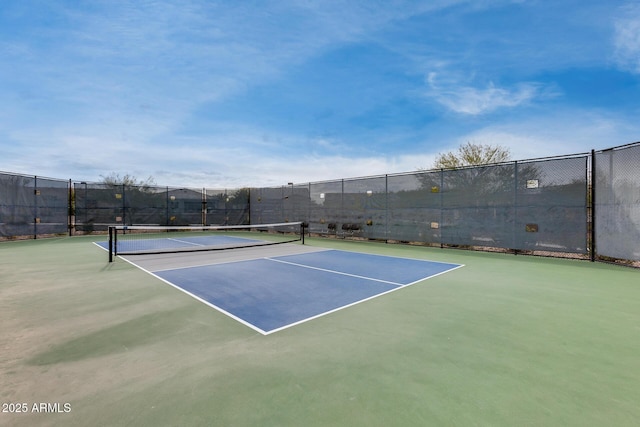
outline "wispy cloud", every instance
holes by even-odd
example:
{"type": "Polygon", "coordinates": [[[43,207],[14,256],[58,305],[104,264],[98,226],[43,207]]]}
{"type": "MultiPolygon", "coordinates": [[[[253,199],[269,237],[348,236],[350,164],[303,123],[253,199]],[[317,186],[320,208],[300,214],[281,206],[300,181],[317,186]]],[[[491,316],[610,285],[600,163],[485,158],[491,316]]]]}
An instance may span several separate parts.
{"type": "Polygon", "coordinates": [[[444,79],[439,78],[439,72],[430,72],[426,78],[427,88],[424,95],[431,98],[448,109],[457,113],[469,115],[479,115],[492,112],[502,108],[511,108],[526,104],[536,99],[554,96],[554,92],[540,83],[530,82],[523,82],[510,87],[496,87],[493,82],[489,82],[483,87],[476,87],[458,83],[455,79],[448,77],[444,79]]]}
{"type": "Polygon", "coordinates": [[[620,16],[614,21],[614,53],[616,62],[624,69],[640,74],[640,5],[635,4],[631,4],[621,8],[620,16]]]}

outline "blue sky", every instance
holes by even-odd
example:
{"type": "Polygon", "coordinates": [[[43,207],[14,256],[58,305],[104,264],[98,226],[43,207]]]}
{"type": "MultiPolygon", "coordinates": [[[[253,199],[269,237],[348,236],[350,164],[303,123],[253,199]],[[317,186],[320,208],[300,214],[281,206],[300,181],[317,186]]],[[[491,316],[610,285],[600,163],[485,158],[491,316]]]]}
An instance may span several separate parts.
{"type": "Polygon", "coordinates": [[[640,4],[636,1],[513,1],[293,0],[269,1],[139,0],[67,1],[5,0],[0,11],[0,171],[95,181],[113,172],[154,179],[158,184],[220,188],[280,185],[428,169],[438,153],[454,150],[463,143],[498,144],[510,149],[515,160],[585,152],[640,140],[640,4]]]}

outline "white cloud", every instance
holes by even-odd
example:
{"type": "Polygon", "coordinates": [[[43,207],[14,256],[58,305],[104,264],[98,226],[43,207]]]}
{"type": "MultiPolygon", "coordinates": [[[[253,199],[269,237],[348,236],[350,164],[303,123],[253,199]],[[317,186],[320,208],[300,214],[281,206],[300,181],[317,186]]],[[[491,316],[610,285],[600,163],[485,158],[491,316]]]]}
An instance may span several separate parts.
{"type": "Polygon", "coordinates": [[[567,109],[545,116],[538,116],[520,121],[514,121],[485,127],[459,137],[455,143],[463,143],[469,141],[477,143],[499,145],[509,148],[514,160],[521,160],[552,156],[560,156],[587,152],[593,149],[599,150],[621,145],[635,141],[640,133],[640,124],[636,123],[633,118],[613,115],[604,112],[594,111],[583,111],[567,109]]]}
{"type": "MultiPolygon", "coordinates": [[[[470,117],[520,107],[557,94],[555,87],[534,82],[505,85],[477,60],[492,53],[481,49],[472,60],[445,45],[441,50],[431,47],[433,34],[447,35],[447,19],[430,29],[423,39],[399,37],[397,30],[410,18],[463,2],[462,9],[491,6],[508,2],[451,0],[419,3],[408,0],[385,2],[339,0],[271,3],[257,7],[241,3],[188,0],[181,2],[132,2],[113,0],[103,9],[55,6],[57,13],[40,13],[57,17],[65,26],[24,27],[40,36],[30,43],[23,35],[11,36],[8,30],[0,48],[7,56],[4,68],[0,64],[0,75],[7,76],[2,94],[7,101],[0,108],[0,137],[4,137],[2,168],[11,171],[82,180],[96,180],[110,172],[129,173],[143,179],[152,174],[159,185],[178,185],[214,188],[277,185],[406,172],[430,166],[437,150],[465,142],[498,143],[511,147],[515,158],[530,158],[606,147],[636,140],[640,130],[624,120],[576,111],[520,122],[488,126],[461,136],[462,129],[443,129],[437,122],[427,131],[417,124],[408,129],[371,131],[371,141],[349,141],[349,130],[313,129],[291,135],[287,129],[254,129],[251,117],[216,118],[206,116],[209,103],[223,103],[251,87],[266,87],[293,72],[299,64],[342,47],[376,43],[407,58],[415,65],[401,71],[412,77],[430,69],[423,94],[450,111],[470,117]],[[422,152],[408,153],[403,141],[414,141],[419,132],[431,133],[422,152]],[[495,84],[466,73],[467,64],[494,78],[495,84]],[[393,155],[376,155],[375,149],[382,146],[393,155]]],[[[510,61],[504,69],[525,58],[522,68],[527,70],[544,56],[541,68],[549,68],[550,58],[569,56],[564,63],[573,63],[576,50],[593,51],[593,42],[579,44],[563,38],[557,43],[543,43],[556,48],[554,56],[546,50],[524,49],[522,40],[505,51],[497,48],[494,53],[510,61]],[[562,39],[571,49],[557,48],[562,39]]],[[[616,23],[616,55],[620,64],[639,72],[640,7],[631,8],[616,23]]],[[[474,26],[473,33],[462,33],[466,41],[479,34],[474,26]]]]}
{"type": "MultiPolygon", "coordinates": [[[[433,137],[412,152],[403,151],[390,155],[349,155],[332,150],[317,150],[304,155],[288,153],[284,150],[273,150],[274,141],[265,141],[260,129],[250,129],[239,132],[229,129],[218,135],[220,143],[211,142],[207,137],[193,137],[176,139],[174,144],[155,146],[152,142],[132,143],[120,139],[114,134],[95,136],[78,132],[72,135],[65,129],[49,136],[25,131],[19,138],[29,142],[27,152],[23,147],[19,156],[9,150],[6,167],[11,171],[78,180],[94,181],[112,172],[130,174],[142,179],[151,175],[158,185],[216,188],[226,188],[280,186],[292,181],[297,184],[408,172],[430,168],[438,152],[453,150],[467,141],[485,144],[496,144],[510,148],[513,158],[518,160],[585,152],[633,142],[640,133],[640,126],[632,118],[595,111],[562,110],[548,114],[486,126],[471,132],[438,137],[438,145],[434,145],[433,137]],[[13,157],[19,158],[18,162],[10,162],[13,157]]],[[[297,139],[297,135],[279,134],[275,139],[289,143],[297,139]]]]}
{"type": "Polygon", "coordinates": [[[477,115],[489,113],[502,108],[513,108],[530,102],[538,98],[553,96],[552,91],[544,88],[541,84],[529,82],[520,83],[510,88],[497,87],[491,82],[484,87],[477,87],[461,84],[452,77],[441,79],[438,72],[430,72],[427,77],[428,88],[425,93],[426,96],[433,99],[450,110],[460,114],[477,115]]]}
{"type": "Polygon", "coordinates": [[[640,6],[636,5],[628,5],[622,9],[621,15],[614,23],[614,56],[617,63],[624,69],[629,70],[635,73],[640,73],[640,6]]]}

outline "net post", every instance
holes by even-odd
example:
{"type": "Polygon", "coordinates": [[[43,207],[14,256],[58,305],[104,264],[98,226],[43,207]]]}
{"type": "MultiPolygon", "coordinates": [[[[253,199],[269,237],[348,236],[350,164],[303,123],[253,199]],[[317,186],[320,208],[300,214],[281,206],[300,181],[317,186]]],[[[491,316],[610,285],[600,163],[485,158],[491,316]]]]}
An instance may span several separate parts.
{"type": "Polygon", "coordinates": [[[301,222],[300,226],[301,238],[301,244],[305,245],[305,228],[308,227],[308,223],[304,222],[301,222]]]}
{"type": "Polygon", "coordinates": [[[109,226],[108,229],[109,238],[108,239],[108,243],[109,261],[110,263],[113,262],[113,231],[114,231],[112,226],[109,226]]]}

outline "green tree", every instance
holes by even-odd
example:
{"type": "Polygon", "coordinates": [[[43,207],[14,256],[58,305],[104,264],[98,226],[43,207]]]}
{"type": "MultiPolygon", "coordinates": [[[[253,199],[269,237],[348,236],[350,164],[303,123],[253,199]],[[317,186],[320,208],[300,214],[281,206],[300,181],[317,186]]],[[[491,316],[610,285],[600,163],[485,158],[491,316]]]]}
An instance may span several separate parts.
{"type": "MultiPolygon", "coordinates": [[[[441,186],[447,187],[449,193],[457,191],[468,192],[483,197],[489,194],[495,196],[500,193],[509,194],[513,189],[514,165],[509,163],[511,156],[510,150],[499,145],[480,144],[468,142],[454,151],[439,154],[434,163],[432,170],[422,170],[418,176],[423,188],[427,188],[434,192],[441,192],[441,186]]],[[[532,172],[531,167],[524,167],[522,171],[532,172]]]]}
{"type": "Polygon", "coordinates": [[[129,187],[133,187],[148,188],[156,185],[154,178],[150,176],[145,180],[138,180],[135,176],[127,174],[121,177],[118,173],[112,172],[105,176],[101,175],[102,180],[104,184],[113,186],[120,185],[118,186],[124,185],[129,187]]]}
{"type": "Polygon", "coordinates": [[[461,167],[492,164],[505,162],[510,160],[511,156],[510,150],[499,145],[479,144],[468,142],[460,146],[457,150],[439,154],[436,159],[433,165],[433,169],[453,169],[461,167]]]}

